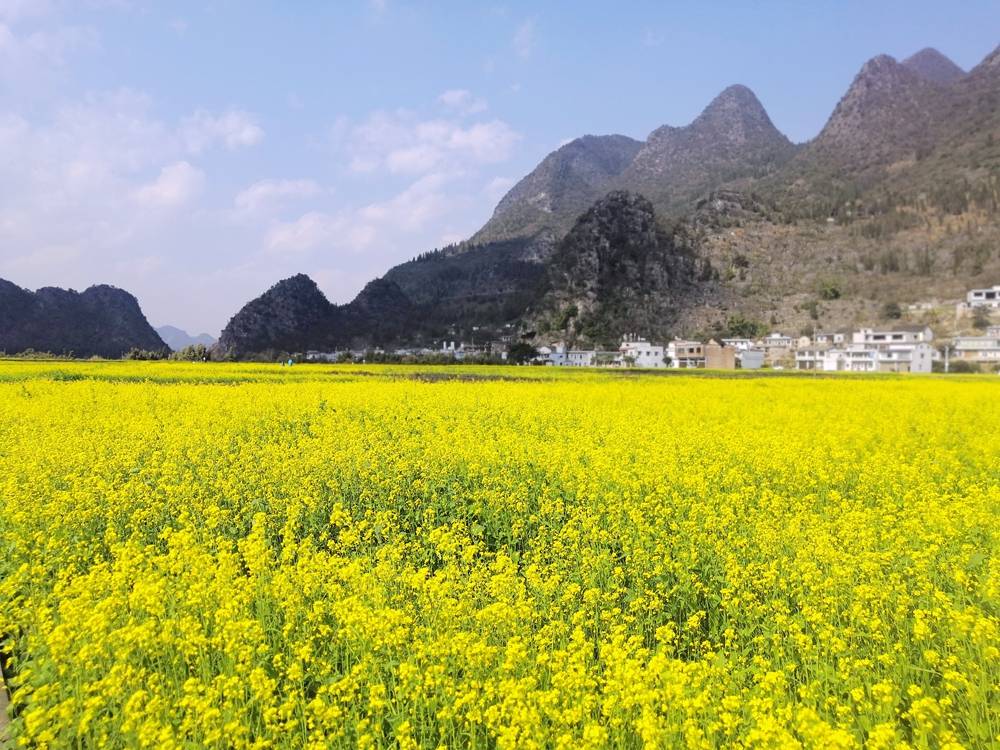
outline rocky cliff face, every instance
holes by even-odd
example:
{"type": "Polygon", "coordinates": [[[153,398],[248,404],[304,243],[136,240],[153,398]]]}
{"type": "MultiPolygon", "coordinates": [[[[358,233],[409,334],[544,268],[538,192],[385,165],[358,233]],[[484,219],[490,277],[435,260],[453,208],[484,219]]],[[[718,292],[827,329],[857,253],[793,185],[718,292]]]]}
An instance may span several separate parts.
{"type": "Polygon", "coordinates": [[[168,347],[148,323],[135,297],[123,290],[107,285],[93,286],[81,293],[52,287],[42,288],[33,293],[0,278],[0,352],[17,353],[30,349],[37,351],[86,357],[97,356],[115,359],[134,348],[152,351],[167,351],[168,347]]]}
{"type": "Polygon", "coordinates": [[[675,320],[681,307],[695,295],[700,266],[693,249],[690,236],[682,229],[667,230],[660,224],[650,201],[638,194],[616,191],[601,199],[582,215],[559,245],[548,266],[548,285],[536,307],[534,327],[576,341],[608,345],[625,332],[662,335],[675,320]]]}

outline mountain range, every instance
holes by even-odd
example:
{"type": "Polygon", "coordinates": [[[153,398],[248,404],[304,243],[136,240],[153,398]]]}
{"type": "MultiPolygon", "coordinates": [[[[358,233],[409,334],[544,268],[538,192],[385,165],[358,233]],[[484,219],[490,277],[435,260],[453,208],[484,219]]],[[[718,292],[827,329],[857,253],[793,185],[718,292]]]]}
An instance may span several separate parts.
{"type": "Polygon", "coordinates": [[[219,351],[241,357],[256,351],[374,345],[427,344],[443,337],[473,339],[514,331],[530,340],[556,334],[574,341],[608,345],[624,332],[712,334],[749,322],[795,330],[819,325],[839,326],[877,318],[887,303],[960,295],[969,286],[1000,280],[1000,47],[967,73],[935,49],[924,49],[900,62],[884,54],[865,62],[815,139],[795,145],[777,129],[753,92],[743,84],[726,87],[690,125],[657,127],[643,142],[621,135],[585,135],[552,152],[501,199],[490,220],[467,241],[423,254],[386,272],[346,305],[331,305],[308,277],[281,282],[238,313],[220,335],[219,351]],[[295,309],[293,295],[305,295],[310,315],[295,309]]]}
{"type": "Polygon", "coordinates": [[[209,348],[215,344],[216,339],[207,333],[203,333],[193,336],[182,329],[169,325],[166,325],[155,328],[156,332],[167,345],[174,351],[179,351],[189,346],[202,345],[209,348]]]}
{"type": "MultiPolygon", "coordinates": [[[[779,131],[754,93],[744,85],[727,86],[689,125],[662,125],[641,141],[622,135],[584,135],[550,153],[500,200],[488,222],[467,241],[423,253],[375,278],[347,305],[332,305],[309,277],[301,274],[281,281],[236,312],[214,345],[217,356],[240,358],[275,352],[380,346],[432,346],[443,339],[548,341],[558,337],[573,343],[609,345],[628,332],[660,337],[678,334],[703,337],[775,326],[790,332],[875,322],[904,302],[961,297],[967,288],[1000,282],[1000,51],[999,47],[968,73],[931,48],[900,61],[882,54],[864,63],[815,139],[796,145],[779,131]]],[[[156,350],[202,342],[173,327],[152,330],[131,294],[105,285],[80,293],[45,287],[33,293],[0,280],[0,351],[43,350],[115,357],[133,348],[156,350]]]]}

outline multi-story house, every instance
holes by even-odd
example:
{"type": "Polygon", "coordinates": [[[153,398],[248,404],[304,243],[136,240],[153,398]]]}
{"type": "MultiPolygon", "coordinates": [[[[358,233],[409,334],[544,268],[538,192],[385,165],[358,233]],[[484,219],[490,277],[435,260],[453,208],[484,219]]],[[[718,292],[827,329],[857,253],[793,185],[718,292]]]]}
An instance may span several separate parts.
{"type": "Polygon", "coordinates": [[[969,308],[981,307],[1000,308],[1000,285],[995,285],[989,288],[973,289],[967,293],[967,304],[969,308]]]}
{"type": "Polygon", "coordinates": [[[662,368],[667,366],[664,357],[665,350],[663,346],[655,345],[644,339],[628,335],[621,343],[617,360],[618,366],[631,366],[645,368],[662,368]]]}
{"type": "Polygon", "coordinates": [[[1000,364],[1000,324],[988,328],[985,336],[959,336],[955,338],[954,345],[955,357],[961,360],[983,364],[1000,364]]]}
{"type": "Polygon", "coordinates": [[[703,344],[698,341],[675,339],[667,344],[666,355],[670,362],[670,367],[683,369],[692,368],[700,368],[705,366],[705,356],[703,344]]]}

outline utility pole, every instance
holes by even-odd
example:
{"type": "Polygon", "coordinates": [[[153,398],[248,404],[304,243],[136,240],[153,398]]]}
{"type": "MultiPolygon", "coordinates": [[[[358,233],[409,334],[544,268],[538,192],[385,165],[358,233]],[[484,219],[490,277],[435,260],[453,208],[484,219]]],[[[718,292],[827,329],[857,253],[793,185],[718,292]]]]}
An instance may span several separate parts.
{"type": "Polygon", "coordinates": [[[946,374],[949,373],[950,365],[950,350],[951,346],[947,344],[945,346],[945,356],[944,371],[946,374]]]}

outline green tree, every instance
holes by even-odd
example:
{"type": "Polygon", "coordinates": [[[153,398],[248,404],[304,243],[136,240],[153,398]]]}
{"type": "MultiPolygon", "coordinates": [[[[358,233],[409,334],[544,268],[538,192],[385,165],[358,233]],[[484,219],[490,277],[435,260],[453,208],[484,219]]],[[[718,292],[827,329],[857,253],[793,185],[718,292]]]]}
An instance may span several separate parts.
{"type": "Polygon", "coordinates": [[[538,355],[538,351],[535,347],[528,343],[523,341],[519,341],[511,345],[508,351],[508,361],[521,364],[533,361],[538,355]]]}
{"type": "Polygon", "coordinates": [[[984,330],[992,324],[991,317],[988,309],[984,307],[978,307],[974,309],[972,321],[974,327],[980,330],[984,330]]]}

